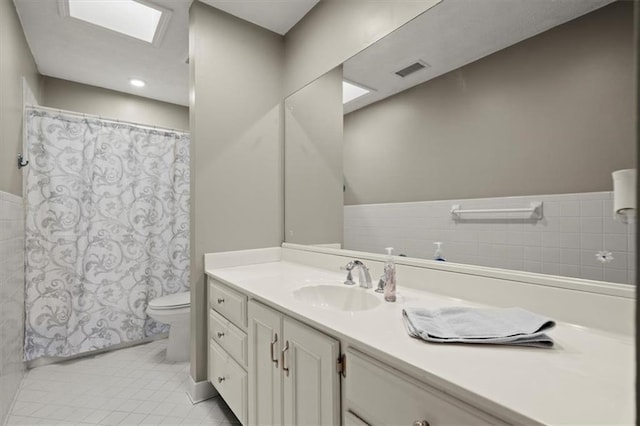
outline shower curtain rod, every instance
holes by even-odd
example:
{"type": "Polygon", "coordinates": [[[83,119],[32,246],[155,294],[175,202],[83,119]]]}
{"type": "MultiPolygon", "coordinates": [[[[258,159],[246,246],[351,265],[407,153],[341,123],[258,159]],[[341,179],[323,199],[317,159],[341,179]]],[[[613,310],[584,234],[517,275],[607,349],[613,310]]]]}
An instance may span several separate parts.
{"type": "Polygon", "coordinates": [[[154,126],[126,120],[113,119],[107,118],[97,115],[83,113],[55,108],[33,105],[25,105],[25,109],[38,109],[43,110],[81,117],[98,119],[103,121],[118,124],[125,124],[132,125],[152,130],[164,130],[184,134],[189,134],[188,130],[170,128],[166,127],[154,126]]]}

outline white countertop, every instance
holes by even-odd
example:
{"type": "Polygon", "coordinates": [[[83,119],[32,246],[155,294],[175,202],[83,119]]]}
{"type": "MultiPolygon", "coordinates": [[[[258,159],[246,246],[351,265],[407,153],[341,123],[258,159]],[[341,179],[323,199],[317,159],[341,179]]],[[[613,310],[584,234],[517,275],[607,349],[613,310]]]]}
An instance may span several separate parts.
{"type": "MultiPolygon", "coordinates": [[[[555,348],[549,349],[504,346],[430,343],[409,337],[404,327],[401,312],[404,306],[419,306],[433,308],[457,305],[476,306],[480,305],[431,293],[404,288],[399,283],[397,303],[382,302],[380,306],[367,311],[345,312],[315,307],[294,299],[293,290],[308,285],[333,283],[342,287],[345,274],[284,261],[206,270],[207,274],[291,316],[349,343],[365,352],[470,403],[510,422],[553,424],[635,424],[635,351],[633,338],[559,322],[548,334],[555,340],[555,348]]],[[[382,299],[382,294],[352,286],[352,291],[368,291],[382,299]]]]}

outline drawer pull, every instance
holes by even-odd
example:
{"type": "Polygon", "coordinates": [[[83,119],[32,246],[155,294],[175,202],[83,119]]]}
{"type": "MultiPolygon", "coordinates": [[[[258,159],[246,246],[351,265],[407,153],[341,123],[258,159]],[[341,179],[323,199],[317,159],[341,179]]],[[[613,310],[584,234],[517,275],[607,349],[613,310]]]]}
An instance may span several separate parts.
{"type": "Polygon", "coordinates": [[[218,298],[217,301],[218,304],[221,304],[225,302],[225,299],[223,298],[218,298]]]}
{"type": "Polygon", "coordinates": [[[276,365],[273,366],[276,368],[278,368],[278,360],[277,356],[274,356],[275,350],[275,344],[276,344],[278,340],[278,336],[277,333],[275,333],[273,341],[271,342],[270,349],[270,354],[272,362],[276,365]]]}
{"type": "Polygon", "coordinates": [[[425,420],[421,420],[423,421],[414,421],[412,426],[430,426],[429,422],[425,420]]]}
{"type": "Polygon", "coordinates": [[[218,383],[221,383],[225,381],[226,380],[225,377],[218,377],[217,379],[218,383]]]}
{"type": "Polygon", "coordinates": [[[288,340],[287,340],[281,354],[281,360],[282,368],[288,378],[289,374],[289,368],[287,367],[285,367],[285,352],[287,352],[289,348],[289,344],[288,340]]]}
{"type": "Polygon", "coordinates": [[[217,334],[218,338],[222,338],[225,334],[224,332],[217,332],[217,334]]]}

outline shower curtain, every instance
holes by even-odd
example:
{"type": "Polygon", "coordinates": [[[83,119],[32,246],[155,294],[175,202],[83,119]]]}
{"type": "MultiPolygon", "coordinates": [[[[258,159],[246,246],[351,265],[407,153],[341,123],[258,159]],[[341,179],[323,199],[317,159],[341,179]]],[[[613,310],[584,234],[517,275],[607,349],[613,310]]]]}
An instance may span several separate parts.
{"type": "Polygon", "coordinates": [[[26,236],[26,311],[25,360],[32,360],[41,357],[64,357],[141,339],[168,331],[168,327],[146,316],[145,310],[149,301],[155,297],[189,290],[189,134],[106,120],[32,107],[25,110],[25,133],[29,163],[25,170],[26,236]]]}

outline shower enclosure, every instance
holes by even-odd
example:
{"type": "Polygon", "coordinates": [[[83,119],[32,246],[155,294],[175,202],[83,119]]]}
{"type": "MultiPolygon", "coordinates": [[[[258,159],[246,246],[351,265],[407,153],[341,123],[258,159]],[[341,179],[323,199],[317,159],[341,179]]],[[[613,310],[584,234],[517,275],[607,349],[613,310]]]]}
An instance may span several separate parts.
{"type": "Polygon", "coordinates": [[[26,168],[24,188],[26,215],[25,261],[26,267],[25,302],[26,306],[25,359],[31,360],[41,357],[64,357],[146,338],[167,331],[167,326],[150,319],[145,312],[148,302],[155,297],[189,290],[189,134],[37,107],[28,107],[25,111],[25,135],[29,164],[26,168]]]}

